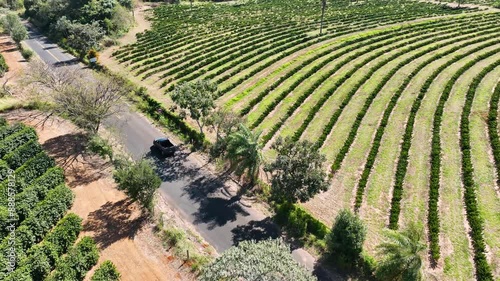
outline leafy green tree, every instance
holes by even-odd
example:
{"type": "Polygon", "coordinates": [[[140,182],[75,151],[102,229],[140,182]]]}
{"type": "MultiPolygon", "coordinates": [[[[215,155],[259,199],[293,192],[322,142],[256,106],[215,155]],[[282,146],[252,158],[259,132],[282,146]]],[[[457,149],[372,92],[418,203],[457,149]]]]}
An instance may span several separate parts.
{"type": "Polygon", "coordinates": [[[3,19],[2,24],[5,31],[10,34],[10,35],[19,47],[20,46],[20,42],[28,37],[28,33],[25,26],[22,23],[18,15],[14,13],[8,13],[3,19]]]}
{"type": "Polygon", "coordinates": [[[276,159],[265,167],[265,171],[272,173],[272,179],[271,190],[274,197],[280,201],[286,201],[292,203],[301,202],[305,202],[318,193],[327,190],[329,186],[329,182],[326,174],[323,168],[324,163],[326,160],[325,156],[319,153],[312,143],[308,141],[301,141],[295,142],[289,137],[284,139],[279,137],[275,143],[271,146],[278,154],[276,159]]]}
{"type": "Polygon", "coordinates": [[[152,210],[153,204],[154,196],[161,183],[161,180],[156,173],[149,161],[143,159],[135,163],[131,162],[126,163],[115,171],[114,176],[120,190],[124,190],[131,198],[140,202],[146,209],[152,210]]]}
{"type": "Polygon", "coordinates": [[[238,245],[227,250],[210,265],[205,268],[201,275],[200,281],[218,281],[222,280],[233,281],[243,280],[248,281],[313,281],[317,279],[310,274],[307,270],[294,261],[291,255],[289,246],[279,239],[277,240],[267,240],[258,242],[250,241],[243,241],[238,245]]]}
{"type": "Polygon", "coordinates": [[[229,135],[239,129],[239,124],[243,123],[243,120],[240,116],[229,110],[223,109],[217,109],[207,118],[206,123],[209,127],[216,135],[216,141],[211,148],[210,155],[216,158],[220,156],[226,151],[227,147],[227,140],[229,135]]]}
{"type": "Polygon", "coordinates": [[[104,37],[105,33],[103,29],[98,22],[95,21],[90,24],[73,23],[69,26],[67,42],[69,46],[73,48],[79,52],[82,57],[91,49],[97,49],[99,44],[100,40],[104,37]]]}
{"type": "Polygon", "coordinates": [[[207,119],[210,115],[215,107],[215,101],[217,90],[217,86],[208,80],[198,80],[196,81],[183,83],[175,87],[171,97],[174,103],[175,103],[181,108],[183,117],[188,111],[190,117],[195,120],[202,134],[203,134],[203,128],[207,119]]]}
{"type": "Polygon", "coordinates": [[[376,276],[381,280],[402,280],[407,281],[422,280],[421,268],[422,266],[422,256],[426,250],[426,246],[423,242],[423,232],[422,228],[413,223],[402,231],[387,230],[385,233],[387,240],[378,246],[380,259],[376,272],[376,276]]]}
{"type": "Polygon", "coordinates": [[[111,261],[107,260],[106,259],[99,267],[95,272],[91,279],[91,281],[119,281],[120,279],[120,274],[116,268],[116,267],[111,261]]]}
{"type": "Polygon", "coordinates": [[[231,171],[233,171],[239,176],[246,174],[250,180],[252,185],[258,176],[262,159],[261,151],[262,147],[259,141],[260,133],[254,133],[248,128],[241,123],[238,131],[231,133],[228,137],[226,158],[230,163],[231,171]]]}
{"type": "Polygon", "coordinates": [[[362,252],[363,245],[366,235],[366,227],[360,218],[347,209],[344,209],[340,211],[335,220],[331,231],[327,239],[328,250],[334,259],[340,263],[340,265],[350,267],[358,262],[359,259],[362,252]]]}

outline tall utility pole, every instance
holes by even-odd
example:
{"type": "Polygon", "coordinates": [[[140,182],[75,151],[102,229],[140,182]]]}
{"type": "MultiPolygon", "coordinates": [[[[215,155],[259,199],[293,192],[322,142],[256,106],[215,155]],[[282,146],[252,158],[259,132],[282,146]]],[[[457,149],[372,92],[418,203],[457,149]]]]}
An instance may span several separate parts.
{"type": "Polygon", "coordinates": [[[322,2],[322,12],[321,16],[320,31],[320,35],[322,35],[323,25],[324,15],[326,7],[326,0],[321,0],[322,2]]]}

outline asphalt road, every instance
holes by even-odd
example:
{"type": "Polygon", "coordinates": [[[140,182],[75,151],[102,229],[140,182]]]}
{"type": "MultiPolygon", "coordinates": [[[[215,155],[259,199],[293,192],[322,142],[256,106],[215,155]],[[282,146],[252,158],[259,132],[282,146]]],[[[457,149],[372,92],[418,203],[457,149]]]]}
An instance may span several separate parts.
{"type": "MultiPolygon", "coordinates": [[[[220,253],[241,241],[250,239],[259,240],[280,235],[279,229],[273,224],[271,220],[256,210],[246,207],[225,191],[228,181],[209,172],[198,158],[186,151],[180,151],[173,157],[165,158],[159,157],[157,152],[152,148],[152,140],[165,135],[146,118],[132,110],[128,110],[117,117],[106,121],[105,125],[110,127],[120,135],[124,147],[136,160],[146,156],[154,161],[162,179],[162,183],[159,191],[162,197],[187,221],[193,224],[200,235],[220,253]]],[[[76,67],[84,69],[84,65],[78,63],[74,57],[51,42],[44,36],[31,29],[29,29],[29,38],[25,42],[44,62],[63,67],[76,67]]],[[[322,270],[314,269],[315,259],[303,249],[293,249],[292,254],[297,261],[311,270],[315,270],[320,280],[328,280],[322,270]]]]}

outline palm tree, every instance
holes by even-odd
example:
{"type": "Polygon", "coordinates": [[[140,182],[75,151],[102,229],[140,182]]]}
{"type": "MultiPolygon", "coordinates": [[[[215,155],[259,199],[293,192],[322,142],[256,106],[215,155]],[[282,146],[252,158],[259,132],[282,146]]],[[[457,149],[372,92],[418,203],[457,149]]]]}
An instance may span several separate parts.
{"type": "Polygon", "coordinates": [[[226,160],[229,160],[231,167],[230,169],[240,176],[246,173],[252,184],[258,176],[262,160],[261,149],[261,145],[259,142],[260,133],[254,133],[248,128],[241,123],[238,131],[234,132],[228,136],[226,160]]]}
{"type": "Polygon", "coordinates": [[[426,250],[426,245],[422,242],[423,232],[421,228],[412,223],[403,231],[399,231],[388,230],[385,234],[388,240],[378,246],[379,253],[382,258],[376,270],[376,276],[381,280],[413,281],[422,279],[421,271],[422,261],[422,253],[426,250]]]}

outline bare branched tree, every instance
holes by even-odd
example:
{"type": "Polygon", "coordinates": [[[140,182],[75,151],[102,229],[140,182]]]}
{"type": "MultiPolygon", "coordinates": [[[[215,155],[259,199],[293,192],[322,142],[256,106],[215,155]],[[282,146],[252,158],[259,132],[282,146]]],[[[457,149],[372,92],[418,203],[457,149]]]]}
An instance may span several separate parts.
{"type": "Polygon", "coordinates": [[[30,65],[29,70],[26,74],[26,81],[37,88],[38,93],[44,92],[44,100],[51,104],[51,114],[55,114],[66,117],[72,121],[78,126],[91,133],[97,133],[103,120],[121,111],[123,106],[122,99],[127,95],[128,91],[127,87],[118,79],[109,76],[99,75],[89,72],[84,72],[80,69],[64,67],[56,67],[45,64],[39,61],[33,61],[30,65]]]}

